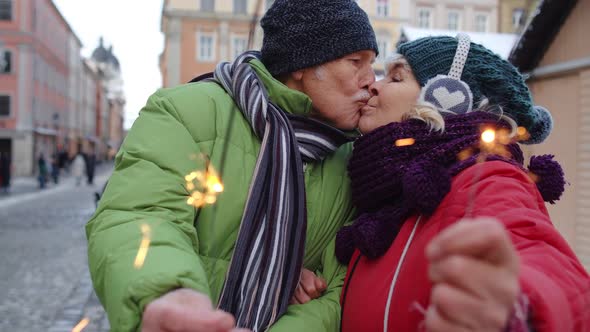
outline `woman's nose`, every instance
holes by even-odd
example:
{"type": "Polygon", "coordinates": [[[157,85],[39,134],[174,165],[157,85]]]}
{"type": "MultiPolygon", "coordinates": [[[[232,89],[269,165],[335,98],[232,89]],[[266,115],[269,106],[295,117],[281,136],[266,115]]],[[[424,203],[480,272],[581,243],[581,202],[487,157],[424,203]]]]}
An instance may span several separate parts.
{"type": "Polygon", "coordinates": [[[379,86],[378,88],[379,81],[377,81],[375,82],[369,86],[369,89],[368,89],[371,96],[377,96],[379,93],[379,86]]]}

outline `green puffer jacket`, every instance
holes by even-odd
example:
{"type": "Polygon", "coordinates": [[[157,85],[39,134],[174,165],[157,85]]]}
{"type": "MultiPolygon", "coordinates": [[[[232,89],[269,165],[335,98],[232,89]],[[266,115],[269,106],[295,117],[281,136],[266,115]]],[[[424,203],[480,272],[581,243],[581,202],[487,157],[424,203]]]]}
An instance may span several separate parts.
{"type": "MultiPolygon", "coordinates": [[[[95,289],[108,314],[112,331],[135,331],[140,328],[142,311],[149,302],[173,289],[186,287],[208,294],[215,304],[218,299],[235,243],[250,183],[260,147],[260,142],[227,93],[216,83],[193,83],[159,91],[151,96],[135,122],[116,158],[116,166],[96,212],[86,227],[90,269],[95,289]],[[225,145],[228,149],[223,178],[224,189],[215,204],[203,207],[199,211],[187,204],[188,193],[185,187],[185,176],[194,170],[205,170],[204,160],[198,155],[207,155],[217,171],[225,145]],[[151,242],[144,265],[139,270],[133,266],[142,238],[141,224],[151,225],[151,242]],[[225,137],[230,112],[238,112],[234,118],[230,137],[225,137]]],[[[354,218],[346,166],[352,146],[348,143],[322,162],[308,165],[305,170],[308,222],[304,266],[324,277],[329,287],[322,297],[303,305],[291,305],[286,313],[272,327],[271,331],[338,331],[340,319],[339,297],[347,267],[338,264],[334,254],[334,240],[337,229],[354,218]]],[[[260,62],[253,60],[252,65],[264,82],[272,101],[288,112],[308,115],[311,110],[311,101],[306,95],[290,89],[272,77],[260,62]]]]}

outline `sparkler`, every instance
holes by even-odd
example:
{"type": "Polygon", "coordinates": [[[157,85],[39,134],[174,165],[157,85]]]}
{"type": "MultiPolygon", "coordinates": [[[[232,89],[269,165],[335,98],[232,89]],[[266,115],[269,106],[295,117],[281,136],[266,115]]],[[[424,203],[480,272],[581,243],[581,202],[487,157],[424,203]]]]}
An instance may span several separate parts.
{"type": "MultiPolygon", "coordinates": [[[[488,128],[489,129],[484,129],[481,135],[480,140],[479,148],[480,152],[476,159],[476,164],[483,163],[487,158],[488,152],[493,150],[495,145],[496,137],[496,131],[492,129],[488,128]]],[[[466,208],[465,218],[471,218],[472,213],[474,204],[476,191],[480,181],[482,171],[481,167],[477,172],[474,179],[474,184],[469,192],[469,196],[466,208]]]]}
{"type": "Polygon", "coordinates": [[[151,238],[151,230],[150,226],[146,224],[142,224],[141,226],[142,238],[138,252],[135,259],[134,264],[135,269],[141,269],[144,264],[150,244],[151,238]]]}
{"type": "Polygon", "coordinates": [[[72,330],[72,332],[80,332],[89,324],[90,320],[87,318],[83,318],[72,330]]]}
{"type": "MultiPolygon", "coordinates": [[[[513,133],[504,128],[497,130],[487,128],[482,131],[479,147],[479,154],[476,160],[476,164],[485,162],[487,158],[490,154],[498,155],[507,158],[511,156],[510,152],[507,150],[506,145],[516,142],[528,139],[530,136],[525,127],[518,127],[513,133]]],[[[469,193],[469,200],[466,209],[465,218],[470,218],[472,214],[476,191],[481,177],[482,169],[480,168],[476,174],[474,180],[474,185],[469,193]]],[[[460,152],[458,156],[458,160],[465,160],[473,155],[474,149],[471,147],[460,152]]],[[[529,172],[529,176],[532,181],[538,181],[538,177],[536,175],[529,172]]]]}
{"type": "Polygon", "coordinates": [[[190,195],[187,200],[187,204],[191,205],[197,208],[199,208],[207,204],[214,204],[217,200],[217,196],[225,189],[221,182],[220,178],[215,170],[207,159],[205,172],[199,171],[194,171],[185,176],[186,185],[185,186],[190,195]]]}

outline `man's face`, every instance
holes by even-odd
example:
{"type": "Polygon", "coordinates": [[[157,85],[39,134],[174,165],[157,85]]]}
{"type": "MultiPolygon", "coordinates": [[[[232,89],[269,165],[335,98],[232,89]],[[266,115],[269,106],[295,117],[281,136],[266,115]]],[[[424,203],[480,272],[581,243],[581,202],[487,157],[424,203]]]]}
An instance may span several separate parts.
{"type": "Polygon", "coordinates": [[[356,128],[359,121],[361,108],[365,106],[370,96],[368,88],[376,79],[372,67],[376,54],[371,50],[365,50],[350,54],[317,67],[301,70],[301,91],[311,98],[314,110],[313,117],[317,118],[343,130],[351,130],[356,128]]]}

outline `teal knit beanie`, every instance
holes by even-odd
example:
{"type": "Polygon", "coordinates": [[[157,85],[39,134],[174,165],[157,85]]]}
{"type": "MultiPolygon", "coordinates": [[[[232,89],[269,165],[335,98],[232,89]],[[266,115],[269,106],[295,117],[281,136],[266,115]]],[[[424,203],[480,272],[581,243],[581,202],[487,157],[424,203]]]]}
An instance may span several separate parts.
{"type": "MultiPolygon", "coordinates": [[[[553,122],[550,113],[542,107],[534,106],[530,92],[522,76],[514,66],[508,62],[481,45],[468,42],[467,49],[462,51],[466,57],[462,71],[459,71],[457,79],[466,83],[471,93],[473,109],[487,97],[490,105],[500,105],[504,114],[509,116],[516,121],[517,125],[526,128],[530,137],[521,143],[530,144],[542,143],[551,131],[553,122]]],[[[404,43],[398,47],[398,53],[404,56],[410,65],[415,76],[421,86],[425,87],[429,81],[440,75],[448,75],[453,65],[458,48],[458,38],[446,37],[427,37],[404,43]]],[[[447,94],[454,91],[446,91],[447,94]]]]}

